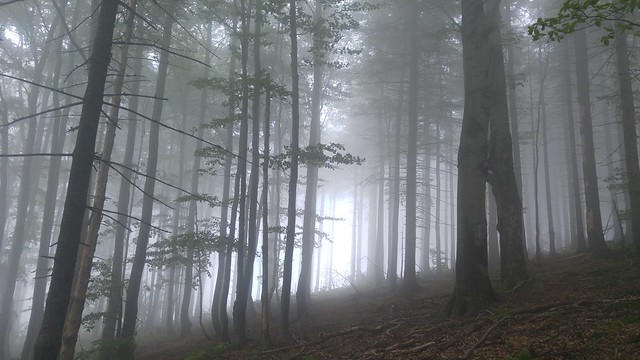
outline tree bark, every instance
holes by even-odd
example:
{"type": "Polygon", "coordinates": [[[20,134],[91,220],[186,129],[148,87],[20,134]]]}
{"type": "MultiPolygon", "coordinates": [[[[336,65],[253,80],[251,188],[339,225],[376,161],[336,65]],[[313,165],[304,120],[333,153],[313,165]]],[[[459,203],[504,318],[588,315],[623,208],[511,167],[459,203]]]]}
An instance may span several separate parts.
{"type": "MultiPolygon", "coordinates": [[[[0,284],[4,285],[3,291],[0,297],[0,359],[8,359],[9,353],[8,343],[11,331],[12,322],[13,301],[20,264],[26,243],[27,221],[30,217],[29,208],[33,198],[33,189],[37,176],[32,176],[35,169],[34,157],[26,156],[23,160],[19,178],[24,179],[20,183],[17,200],[16,215],[11,245],[6,267],[0,284]]],[[[56,15],[48,31],[41,58],[36,61],[33,72],[33,83],[40,84],[44,78],[44,70],[57,27],[61,19],[56,15]]],[[[36,151],[39,147],[36,142],[43,136],[38,137],[38,121],[28,121],[26,138],[22,152],[26,154],[36,151]]],[[[40,93],[40,87],[34,85],[27,97],[27,110],[29,114],[36,114],[40,93]]],[[[1,239],[4,234],[0,234],[1,239]]],[[[34,42],[33,47],[37,46],[34,42]]]]}
{"type": "MultiPolygon", "coordinates": [[[[47,182],[47,187],[44,205],[37,264],[35,274],[31,311],[29,322],[22,350],[22,359],[30,359],[33,354],[33,348],[42,320],[46,295],[46,289],[48,281],[50,246],[53,230],[54,219],[56,212],[56,203],[60,178],[60,170],[62,161],[62,157],[52,157],[49,164],[47,182]]],[[[53,113],[53,117],[60,119],[54,123],[52,133],[51,153],[62,153],[66,136],[66,126],[71,108],[67,108],[61,112],[57,111],[53,113]]],[[[58,88],[62,66],[62,38],[56,41],[56,62],[51,87],[58,88]]],[[[53,108],[60,107],[60,98],[59,93],[53,91],[53,108]]],[[[73,64],[75,59],[75,53],[70,53],[68,64],[73,64]]],[[[4,234],[4,221],[0,219],[0,234],[4,234]]],[[[60,13],[64,15],[66,8],[65,3],[60,5],[60,13]]],[[[64,105],[71,105],[72,97],[67,97],[64,105]]],[[[1,191],[0,197],[6,193],[6,181],[1,191]]],[[[74,13],[74,23],[78,16],[79,10],[74,13]]],[[[67,66],[68,73],[73,70],[73,66],[67,66]]],[[[7,204],[5,199],[0,198],[0,203],[7,204]]],[[[3,158],[1,161],[6,162],[7,158],[3,158]]],[[[4,101],[0,93],[0,101],[4,101]]],[[[4,206],[1,211],[7,211],[4,206]]],[[[9,129],[4,127],[3,132],[9,129]]],[[[4,148],[6,154],[8,149],[4,148]]]]}
{"type": "Polygon", "coordinates": [[[621,103],[624,144],[625,163],[627,172],[627,183],[630,202],[630,210],[631,230],[637,255],[640,256],[640,170],[638,162],[637,135],[635,119],[635,107],[634,102],[628,51],[627,46],[626,34],[622,33],[616,33],[615,43],[621,103]]]}
{"type": "Polygon", "coordinates": [[[284,342],[289,342],[292,340],[289,323],[292,272],[293,268],[293,253],[295,240],[297,183],[298,179],[299,129],[300,116],[299,105],[299,85],[298,62],[297,21],[297,9],[295,0],[290,0],[289,5],[289,11],[291,50],[291,66],[292,88],[291,92],[292,110],[291,141],[290,147],[291,153],[291,162],[288,194],[287,227],[283,276],[283,284],[281,300],[281,311],[280,318],[281,336],[284,342]]]}
{"type": "MultiPolygon", "coordinates": [[[[123,226],[117,226],[115,231],[111,278],[108,300],[101,340],[105,343],[111,342],[116,334],[117,323],[122,320],[123,300],[123,272],[125,241],[127,234],[127,229],[123,226]]],[[[136,113],[138,109],[139,97],[133,96],[127,105],[131,112],[128,123],[126,145],[123,160],[123,168],[120,182],[117,209],[117,223],[122,224],[129,224],[130,220],[127,216],[131,202],[131,184],[134,153],[138,119],[136,113]]],[[[139,76],[142,71],[142,61],[143,47],[138,46],[134,54],[133,73],[139,76]]],[[[141,81],[135,81],[131,86],[131,91],[134,95],[139,93],[141,81]]],[[[110,359],[112,355],[105,353],[101,355],[104,360],[110,359]]],[[[138,35],[142,37],[141,31],[138,35]]],[[[134,9],[129,3],[130,8],[134,9]]]]}
{"type": "MultiPolygon", "coordinates": [[[[300,318],[308,312],[308,304],[310,297],[310,288],[311,272],[315,242],[315,231],[317,212],[317,201],[318,167],[310,163],[307,167],[307,174],[303,223],[301,267],[296,296],[297,313],[300,318]]],[[[313,59],[313,84],[311,104],[311,118],[309,138],[309,146],[317,146],[321,141],[321,116],[324,63],[324,52],[322,48],[323,35],[322,30],[323,23],[322,0],[315,0],[314,22],[312,55],[313,59]]]]}
{"type": "Polygon", "coordinates": [[[98,30],[92,46],[93,51],[89,64],[89,75],[82,108],[67,190],[51,281],[41,328],[34,350],[34,359],[39,360],[52,359],[60,350],[65,317],[70,300],[77,255],[80,247],[84,216],[92,169],[98,126],[103,100],[104,89],[108,68],[111,58],[112,37],[119,2],[114,0],[103,0],[98,17],[98,30]]]}
{"type": "Polygon", "coordinates": [[[496,201],[498,225],[497,226],[500,236],[501,274],[501,285],[506,288],[510,288],[525,280],[529,277],[526,262],[527,262],[524,237],[523,208],[514,168],[514,163],[512,141],[509,119],[502,42],[499,0],[485,1],[485,16],[489,32],[487,36],[489,56],[489,61],[493,64],[488,70],[490,97],[489,109],[490,115],[490,140],[488,156],[488,164],[490,171],[489,181],[496,201]]]}
{"type": "Polygon", "coordinates": [[[581,124],[582,149],[583,157],[582,168],[583,166],[583,178],[586,204],[587,236],[589,250],[597,256],[604,256],[609,252],[604,240],[600,207],[594,143],[592,122],[588,62],[588,54],[586,40],[586,33],[583,28],[575,33],[576,71],[578,95],[578,101],[581,124]]]}
{"type": "Polygon", "coordinates": [[[484,304],[493,301],[494,295],[488,275],[486,204],[485,200],[488,144],[487,138],[491,104],[489,71],[491,63],[487,24],[484,9],[484,0],[461,0],[462,14],[462,37],[465,99],[463,120],[458,157],[458,177],[457,244],[456,276],[454,292],[447,306],[447,313],[452,316],[462,316],[477,313],[484,304]]]}
{"type": "MultiPolygon", "coordinates": [[[[135,348],[135,332],[138,321],[138,301],[144,268],[146,260],[146,255],[150,234],[154,199],[152,198],[155,188],[155,178],[157,170],[159,141],[159,123],[153,122],[150,126],[148,154],[144,194],[140,226],[129,283],[127,288],[123,324],[120,337],[123,341],[120,358],[125,359],[132,359],[135,348]]],[[[162,117],[163,103],[169,60],[169,53],[163,49],[160,53],[157,82],[154,97],[155,98],[152,115],[152,119],[159,122],[162,117]]],[[[164,20],[164,29],[160,45],[165,49],[169,49],[174,19],[173,14],[177,5],[177,1],[172,1],[166,9],[167,13],[164,20]]]]}
{"type": "Polygon", "coordinates": [[[418,116],[417,112],[418,102],[419,60],[420,55],[418,27],[419,7],[419,1],[412,1],[410,7],[409,21],[410,35],[409,74],[408,103],[408,125],[407,158],[406,193],[406,230],[404,276],[402,286],[405,291],[410,292],[415,291],[418,286],[416,275],[416,251],[417,237],[416,230],[417,226],[416,221],[417,213],[416,209],[417,187],[417,146],[418,116]]]}
{"type": "Polygon", "coordinates": [[[584,222],[581,198],[581,194],[580,177],[578,165],[576,137],[573,107],[573,96],[572,98],[573,88],[570,67],[570,50],[567,42],[563,48],[565,55],[564,67],[565,101],[567,113],[566,119],[564,123],[565,130],[568,136],[567,149],[567,153],[569,158],[570,170],[568,184],[570,191],[570,198],[575,221],[572,227],[572,236],[571,240],[572,246],[579,252],[586,251],[586,240],[584,232],[584,222]]]}

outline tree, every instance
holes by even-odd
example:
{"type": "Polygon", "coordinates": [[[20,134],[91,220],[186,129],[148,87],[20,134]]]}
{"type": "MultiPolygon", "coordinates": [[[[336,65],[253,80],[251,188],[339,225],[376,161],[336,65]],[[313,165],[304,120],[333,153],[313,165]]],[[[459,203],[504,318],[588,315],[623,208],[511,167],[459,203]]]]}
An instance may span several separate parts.
{"type": "Polygon", "coordinates": [[[174,14],[178,1],[170,1],[166,11],[163,35],[160,43],[162,47],[160,54],[154,104],[151,118],[154,120],[150,127],[148,154],[143,204],[140,227],[137,240],[132,268],[126,293],[126,299],[122,329],[120,337],[125,342],[120,355],[123,359],[132,359],[135,346],[134,336],[138,319],[138,300],[145,263],[147,248],[149,241],[154,200],[153,196],[155,188],[158,158],[159,136],[159,130],[163,107],[163,100],[167,75],[169,56],[168,49],[170,44],[174,19],[174,14]]]}
{"type": "Polygon", "coordinates": [[[494,300],[495,296],[492,289],[488,272],[486,206],[485,200],[488,144],[487,136],[491,113],[491,90],[489,72],[491,65],[491,52],[489,46],[489,32],[483,0],[461,0],[462,14],[462,35],[465,99],[463,120],[458,159],[457,259],[456,264],[456,276],[454,292],[447,306],[447,314],[455,316],[474,314],[485,304],[494,300]]]}
{"type": "Polygon", "coordinates": [[[640,5],[637,0],[622,0],[610,1],[588,0],[584,1],[578,0],[565,0],[556,16],[548,18],[538,18],[535,23],[529,26],[528,33],[532,36],[534,40],[538,40],[544,37],[548,37],[552,40],[561,40],[568,34],[575,32],[582,25],[600,27],[605,30],[605,34],[601,40],[607,45],[610,40],[614,39],[618,30],[634,30],[636,36],[640,36],[640,23],[630,20],[627,15],[632,14],[640,5]]]}
{"type": "Polygon", "coordinates": [[[487,178],[496,201],[497,213],[497,226],[500,236],[501,272],[501,283],[503,287],[510,288],[525,280],[529,277],[526,265],[526,257],[524,235],[523,210],[518,181],[514,169],[514,158],[510,126],[502,42],[499,0],[485,0],[485,14],[488,33],[489,60],[493,63],[489,70],[489,95],[490,137],[488,153],[488,167],[487,178]]]}
{"type": "Polygon", "coordinates": [[[577,32],[574,40],[576,63],[577,94],[580,118],[583,160],[582,163],[583,171],[584,193],[586,204],[586,215],[587,239],[590,251],[597,255],[601,256],[606,254],[608,249],[605,243],[601,216],[595,153],[591,112],[591,100],[589,80],[587,43],[585,30],[584,29],[577,32]]]}
{"type": "MultiPolygon", "coordinates": [[[[307,178],[303,224],[301,269],[296,296],[298,317],[303,317],[308,311],[308,304],[310,297],[311,268],[313,260],[313,252],[315,245],[315,229],[317,213],[317,202],[318,166],[310,163],[307,167],[307,178]]],[[[315,0],[312,53],[313,57],[313,84],[311,104],[311,119],[309,137],[309,145],[315,146],[321,142],[321,112],[322,98],[325,50],[323,44],[325,40],[324,29],[323,0],[315,0]]]]}
{"type": "MultiPolygon", "coordinates": [[[[9,354],[6,348],[11,330],[11,314],[13,310],[13,299],[20,266],[20,262],[27,242],[26,236],[29,205],[33,198],[32,194],[35,184],[34,177],[35,173],[33,157],[27,156],[23,160],[19,176],[25,181],[21,181],[17,200],[16,221],[13,231],[11,246],[11,252],[7,264],[7,268],[2,275],[2,281],[5,287],[0,298],[0,360],[9,354]]],[[[33,83],[38,84],[44,79],[44,71],[48,58],[48,54],[52,44],[56,30],[61,20],[57,15],[48,30],[43,54],[35,63],[33,71],[33,83]]],[[[24,153],[32,153],[37,147],[37,124],[34,120],[28,122],[24,149],[24,153]]],[[[41,91],[40,86],[34,85],[28,95],[28,102],[27,109],[30,113],[35,115],[41,91]]],[[[37,44],[33,44],[34,49],[37,44]]]]}
{"type": "Polygon", "coordinates": [[[289,5],[289,26],[291,45],[291,71],[292,83],[291,98],[292,104],[291,143],[290,147],[291,151],[290,172],[288,197],[287,224],[285,250],[280,320],[281,336],[285,342],[291,342],[291,336],[289,322],[289,317],[291,290],[292,266],[295,235],[297,183],[298,178],[299,128],[300,115],[299,106],[299,88],[297,26],[297,12],[295,0],[290,0],[289,5]]]}
{"type": "Polygon", "coordinates": [[[410,38],[409,78],[408,93],[408,123],[406,199],[406,234],[404,275],[402,287],[406,291],[413,291],[417,288],[416,267],[416,247],[417,237],[416,230],[417,226],[416,221],[417,173],[417,144],[418,122],[418,93],[419,71],[418,20],[420,13],[419,1],[412,1],[408,6],[409,16],[410,38]]]}
{"type": "Polygon", "coordinates": [[[49,359],[57,354],[60,348],[65,317],[69,303],[77,255],[80,246],[83,221],[93,162],[98,123],[102,107],[105,82],[110,59],[113,33],[119,1],[111,0],[102,0],[97,25],[98,30],[92,46],[92,52],[89,64],[89,74],[87,86],[83,100],[83,105],[73,157],[61,225],[48,295],[41,329],[34,350],[34,359],[39,360],[49,359]]]}
{"type": "Polygon", "coordinates": [[[633,239],[636,249],[636,255],[640,256],[640,169],[638,163],[636,119],[634,100],[631,79],[631,74],[627,42],[627,38],[624,32],[618,32],[615,37],[615,46],[617,65],[619,91],[621,102],[625,162],[627,174],[627,184],[630,203],[630,216],[633,239]]]}

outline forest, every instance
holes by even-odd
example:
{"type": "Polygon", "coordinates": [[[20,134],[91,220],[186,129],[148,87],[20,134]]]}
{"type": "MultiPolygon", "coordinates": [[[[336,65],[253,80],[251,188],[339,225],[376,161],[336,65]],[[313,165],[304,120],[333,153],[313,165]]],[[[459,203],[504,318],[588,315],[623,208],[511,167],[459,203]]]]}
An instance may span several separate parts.
{"type": "Polygon", "coordinates": [[[636,100],[638,96],[640,21],[634,0],[50,0],[0,0],[0,360],[145,359],[402,359],[427,358],[530,359],[630,359],[640,355],[640,169],[638,163],[636,100]]]}

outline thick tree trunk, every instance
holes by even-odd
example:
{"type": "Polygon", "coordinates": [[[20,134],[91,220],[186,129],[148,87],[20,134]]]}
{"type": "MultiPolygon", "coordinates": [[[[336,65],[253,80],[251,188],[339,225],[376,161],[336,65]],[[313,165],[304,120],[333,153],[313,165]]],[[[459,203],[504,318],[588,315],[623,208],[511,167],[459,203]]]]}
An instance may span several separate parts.
{"type": "Polygon", "coordinates": [[[626,36],[624,33],[618,33],[615,38],[615,42],[621,102],[624,143],[625,163],[627,172],[628,186],[628,190],[630,202],[630,210],[631,229],[633,237],[633,241],[636,248],[637,255],[640,256],[640,169],[638,163],[637,136],[635,117],[635,110],[628,51],[627,47],[626,36]]]}
{"type": "MultiPolygon", "coordinates": [[[[114,95],[111,100],[112,105],[109,109],[109,121],[107,125],[107,129],[100,158],[91,212],[86,236],[76,268],[75,280],[63,332],[62,346],[58,356],[58,360],[72,360],[74,356],[76,343],[81,322],[91,271],[94,254],[97,244],[98,234],[102,220],[102,212],[106,198],[106,192],[111,156],[113,149],[119,117],[119,108],[121,101],[121,93],[123,88],[128,57],[128,43],[133,32],[134,16],[133,11],[127,12],[126,27],[124,34],[124,44],[119,57],[117,73],[113,86],[114,95]]],[[[128,7],[132,5],[130,0],[128,7]]],[[[135,8],[135,0],[132,7],[135,8]]]]}
{"type": "Polygon", "coordinates": [[[604,256],[609,252],[604,240],[600,207],[594,143],[591,113],[591,106],[588,63],[588,54],[586,40],[586,31],[583,29],[576,32],[575,39],[577,90],[579,110],[581,122],[582,151],[583,155],[583,178],[586,204],[587,236],[589,250],[598,256],[604,256]]]}
{"type": "Polygon", "coordinates": [[[114,0],[103,0],[98,19],[98,30],[92,46],[93,51],[89,65],[89,76],[83,102],[76,143],[74,150],[67,192],[52,274],[50,287],[41,329],[34,350],[34,359],[39,360],[51,359],[60,350],[64,323],[70,299],[77,255],[80,247],[84,216],[92,169],[98,125],[103,102],[104,87],[111,56],[112,37],[119,2],[114,0]]]}
{"type": "Polygon", "coordinates": [[[501,283],[503,287],[508,288],[512,287],[529,277],[526,265],[527,260],[525,250],[523,212],[523,208],[514,168],[512,141],[509,119],[501,33],[500,26],[499,0],[490,0],[485,2],[486,19],[489,32],[487,36],[489,56],[489,60],[492,64],[488,70],[490,97],[489,107],[490,115],[490,147],[488,155],[488,166],[492,174],[489,179],[496,202],[498,222],[497,226],[500,236],[501,274],[501,283]]]}
{"type": "Polygon", "coordinates": [[[454,292],[447,307],[448,314],[454,316],[462,316],[475,313],[485,304],[493,300],[494,295],[488,275],[486,204],[485,198],[488,143],[487,137],[490,118],[491,103],[489,70],[492,63],[488,43],[488,33],[483,0],[462,0],[462,32],[465,99],[463,122],[458,155],[458,170],[457,251],[456,276],[454,292]]]}

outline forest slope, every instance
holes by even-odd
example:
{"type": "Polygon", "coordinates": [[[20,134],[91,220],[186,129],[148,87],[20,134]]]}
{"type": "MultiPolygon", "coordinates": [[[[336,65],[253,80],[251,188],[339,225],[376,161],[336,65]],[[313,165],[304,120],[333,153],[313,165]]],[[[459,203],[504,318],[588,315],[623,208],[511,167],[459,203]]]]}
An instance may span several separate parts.
{"type": "MultiPolygon", "coordinates": [[[[498,292],[501,300],[475,318],[449,319],[442,315],[451,290],[451,280],[423,280],[420,292],[410,296],[391,293],[382,289],[368,291],[351,289],[335,293],[332,297],[315,297],[310,315],[294,324],[293,332],[298,343],[291,347],[266,350],[257,340],[246,350],[238,351],[216,346],[202,339],[158,342],[157,338],[139,346],[137,359],[387,359],[636,359],[640,358],[640,268],[625,253],[619,252],[610,259],[599,259],[587,254],[546,259],[541,266],[531,265],[532,278],[512,291],[498,292]]],[[[253,325],[253,339],[261,338],[253,325]]]]}

